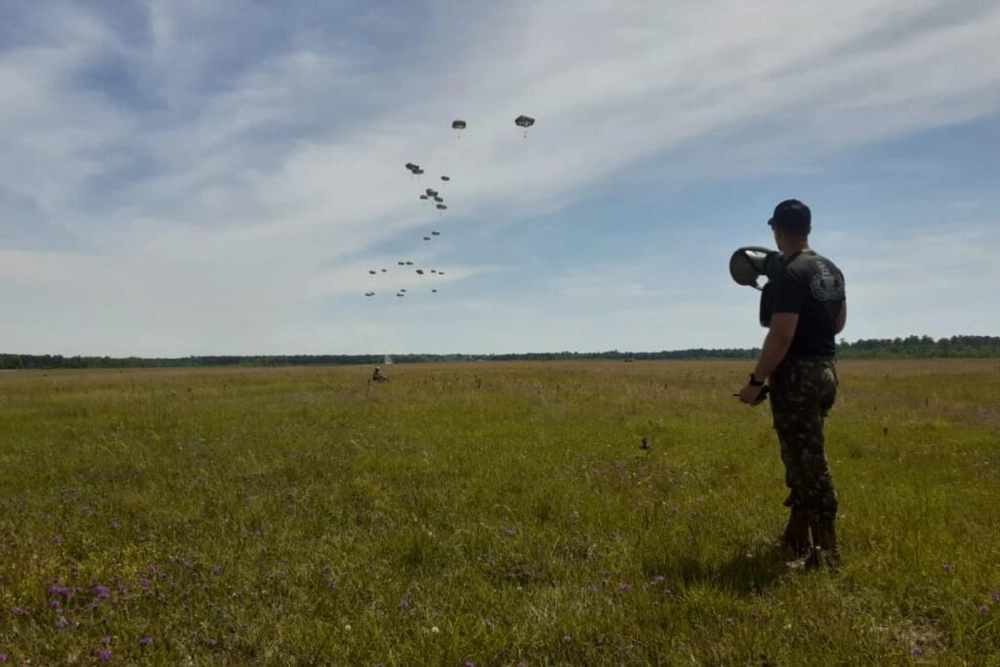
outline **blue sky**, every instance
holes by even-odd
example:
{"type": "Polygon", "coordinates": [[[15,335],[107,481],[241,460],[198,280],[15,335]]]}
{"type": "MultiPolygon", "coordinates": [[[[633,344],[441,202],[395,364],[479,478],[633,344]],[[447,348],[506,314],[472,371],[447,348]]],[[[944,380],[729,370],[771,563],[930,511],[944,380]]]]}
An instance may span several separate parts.
{"type": "Polygon", "coordinates": [[[850,315],[844,338],[1000,333],[1000,190],[1000,5],[982,0],[793,1],[558,0],[479,3],[438,0],[379,2],[168,0],[95,3],[13,0],[0,5],[0,300],[5,317],[0,352],[139,355],[649,350],[760,345],[764,332],[756,323],[757,293],[733,284],[727,268],[730,253],[741,245],[774,245],[765,222],[777,201],[796,196],[814,208],[813,244],[846,272],[850,315]],[[417,198],[426,186],[440,190],[450,208],[440,213],[417,198]],[[512,120],[522,112],[538,119],[525,138],[512,120]],[[469,123],[459,139],[449,125],[456,117],[469,123]],[[427,169],[418,180],[404,169],[408,161],[427,169]],[[417,266],[446,272],[417,276],[417,266]]]}

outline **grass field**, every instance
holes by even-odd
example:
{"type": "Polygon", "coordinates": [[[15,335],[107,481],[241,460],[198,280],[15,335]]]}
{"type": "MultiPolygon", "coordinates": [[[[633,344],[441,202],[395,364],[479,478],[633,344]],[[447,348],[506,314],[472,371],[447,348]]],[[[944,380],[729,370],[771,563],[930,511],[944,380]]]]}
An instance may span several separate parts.
{"type": "Polygon", "coordinates": [[[843,562],[838,570],[788,571],[773,543],[785,525],[783,473],[767,406],[749,408],[732,397],[750,371],[747,362],[534,363],[388,366],[389,384],[368,385],[369,368],[10,372],[0,374],[0,653],[8,664],[403,665],[1000,665],[1000,361],[841,362],[841,396],[827,425],[828,453],[840,495],[843,562]]]}

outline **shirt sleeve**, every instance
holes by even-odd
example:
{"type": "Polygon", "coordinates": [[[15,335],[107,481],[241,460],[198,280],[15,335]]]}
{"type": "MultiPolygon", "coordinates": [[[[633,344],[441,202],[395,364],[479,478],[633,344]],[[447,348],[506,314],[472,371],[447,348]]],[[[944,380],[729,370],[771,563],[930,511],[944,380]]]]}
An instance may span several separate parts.
{"type": "Polygon", "coordinates": [[[772,313],[789,313],[802,314],[803,304],[805,295],[801,284],[794,279],[788,272],[783,271],[773,279],[772,297],[773,303],[772,313]]]}

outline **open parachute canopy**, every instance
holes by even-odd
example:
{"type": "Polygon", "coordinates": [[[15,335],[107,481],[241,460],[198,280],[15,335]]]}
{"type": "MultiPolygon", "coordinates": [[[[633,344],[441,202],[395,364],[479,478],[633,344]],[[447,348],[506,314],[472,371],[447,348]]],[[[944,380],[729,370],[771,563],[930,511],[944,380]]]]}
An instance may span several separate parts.
{"type": "Polygon", "coordinates": [[[535,123],[535,119],[529,116],[525,115],[520,115],[514,121],[517,126],[524,128],[531,127],[535,123]]]}
{"type": "Polygon", "coordinates": [[[465,120],[457,119],[452,122],[452,128],[458,130],[464,129],[468,126],[465,120]]]}

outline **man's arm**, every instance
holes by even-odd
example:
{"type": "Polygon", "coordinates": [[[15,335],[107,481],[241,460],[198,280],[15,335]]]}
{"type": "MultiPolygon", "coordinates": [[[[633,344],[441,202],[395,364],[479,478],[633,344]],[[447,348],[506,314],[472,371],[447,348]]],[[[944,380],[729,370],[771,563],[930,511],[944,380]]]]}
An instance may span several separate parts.
{"type": "Polygon", "coordinates": [[[760,381],[765,381],[785,357],[792,343],[799,319],[799,315],[795,313],[775,313],[772,317],[768,333],[765,339],[762,351],[754,372],[754,377],[760,381]]]}
{"type": "Polygon", "coordinates": [[[835,319],[835,326],[834,333],[838,334],[842,332],[846,324],[847,312],[847,302],[844,300],[838,313],[835,319]]]}

